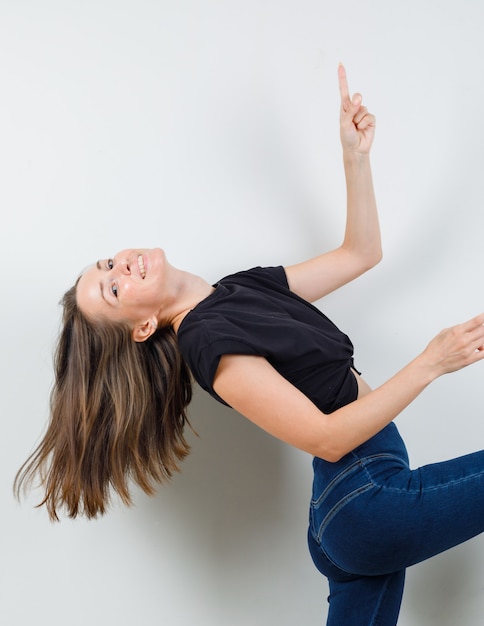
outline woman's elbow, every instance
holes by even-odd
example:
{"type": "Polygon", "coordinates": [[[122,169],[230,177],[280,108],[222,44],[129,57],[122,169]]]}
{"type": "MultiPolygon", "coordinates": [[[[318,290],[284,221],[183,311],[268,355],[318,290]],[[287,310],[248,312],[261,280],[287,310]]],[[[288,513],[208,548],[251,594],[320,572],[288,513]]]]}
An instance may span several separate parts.
{"type": "Polygon", "coordinates": [[[373,247],[366,250],[360,250],[355,253],[354,258],[355,275],[359,276],[374,268],[374,267],[380,263],[383,257],[383,253],[382,249],[379,245],[378,247],[373,247]]]}
{"type": "Polygon", "coordinates": [[[330,445],[324,444],[316,447],[316,449],[312,450],[312,455],[330,463],[336,463],[344,457],[347,452],[346,450],[343,450],[339,447],[335,445],[330,445]]]}
{"type": "Polygon", "coordinates": [[[380,247],[378,250],[378,251],[375,256],[374,266],[378,265],[382,260],[383,258],[383,249],[380,247]]]}
{"type": "Polygon", "coordinates": [[[335,413],[331,414],[324,414],[323,423],[323,429],[318,434],[317,442],[315,439],[312,452],[314,456],[318,457],[330,463],[337,463],[353,449],[353,441],[347,437],[346,433],[340,429],[340,420],[335,419],[335,413]]]}
{"type": "Polygon", "coordinates": [[[366,255],[363,262],[364,264],[365,272],[373,268],[381,262],[383,257],[383,251],[380,246],[366,255]]]}

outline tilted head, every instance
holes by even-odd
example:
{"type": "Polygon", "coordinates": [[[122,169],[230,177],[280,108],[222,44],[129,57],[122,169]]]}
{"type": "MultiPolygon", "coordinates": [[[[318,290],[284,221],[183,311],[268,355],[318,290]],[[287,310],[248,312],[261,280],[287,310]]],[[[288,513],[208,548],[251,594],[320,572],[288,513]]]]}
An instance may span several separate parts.
{"type": "Polygon", "coordinates": [[[100,260],[83,272],[77,284],[77,304],[86,317],[92,321],[101,320],[126,323],[132,330],[132,336],[135,341],[144,341],[151,336],[163,319],[163,305],[167,287],[167,276],[170,267],[162,249],[154,249],[129,249],[118,252],[114,257],[100,260]]]}

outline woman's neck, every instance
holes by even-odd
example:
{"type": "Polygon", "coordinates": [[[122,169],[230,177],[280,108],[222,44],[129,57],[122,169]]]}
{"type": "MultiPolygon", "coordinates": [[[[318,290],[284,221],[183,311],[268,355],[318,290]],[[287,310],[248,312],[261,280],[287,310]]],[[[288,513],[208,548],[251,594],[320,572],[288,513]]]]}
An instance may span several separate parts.
{"type": "Polygon", "coordinates": [[[185,317],[190,311],[213,292],[215,288],[205,280],[199,276],[183,271],[177,270],[177,279],[175,293],[172,303],[167,312],[170,323],[176,332],[178,332],[178,328],[185,317]]]}

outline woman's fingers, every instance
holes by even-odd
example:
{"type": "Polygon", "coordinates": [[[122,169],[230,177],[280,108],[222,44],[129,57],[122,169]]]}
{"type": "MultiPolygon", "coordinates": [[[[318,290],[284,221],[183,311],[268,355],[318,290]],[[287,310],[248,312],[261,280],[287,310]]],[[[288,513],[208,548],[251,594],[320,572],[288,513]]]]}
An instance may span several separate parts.
{"type": "Polygon", "coordinates": [[[358,130],[364,130],[370,126],[374,126],[376,122],[375,116],[369,113],[366,107],[361,107],[354,116],[352,120],[358,130]]]}
{"type": "Polygon", "coordinates": [[[471,331],[475,329],[480,329],[482,326],[482,330],[484,330],[484,312],[465,322],[461,325],[464,331],[471,331]]]}
{"type": "Polygon", "coordinates": [[[371,127],[374,127],[376,123],[376,119],[374,115],[369,114],[364,116],[364,117],[361,121],[356,123],[357,129],[360,130],[365,130],[371,127]]]}
{"type": "Polygon", "coordinates": [[[343,149],[363,154],[368,153],[371,147],[374,135],[374,129],[376,125],[376,117],[369,113],[366,107],[362,106],[362,97],[360,93],[355,93],[351,98],[350,96],[345,67],[340,63],[338,70],[339,87],[341,98],[340,127],[340,133],[343,149]]]}
{"type": "Polygon", "coordinates": [[[469,344],[471,348],[475,351],[482,351],[484,348],[484,315],[480,315],[466,323],[464,326],[465,331],[468,335],[469,344]]]}
{"type": "Polygon", "coordinates": [[[434,356],[434,363],[443,373],[447,373],[461,369],[484,358],[484,313],[465,322],[443,330],[430,344],[431,352],[434,356]]]}
{"type": "Polygon", "coordinates": [[[349,95],[349,91],[346,73],[344,66],[340,63],[338,67],[338,72],[339,86],[341,98],[341,104],[343,111],[347,111],[351,104],[351,100],[349,95]]]}

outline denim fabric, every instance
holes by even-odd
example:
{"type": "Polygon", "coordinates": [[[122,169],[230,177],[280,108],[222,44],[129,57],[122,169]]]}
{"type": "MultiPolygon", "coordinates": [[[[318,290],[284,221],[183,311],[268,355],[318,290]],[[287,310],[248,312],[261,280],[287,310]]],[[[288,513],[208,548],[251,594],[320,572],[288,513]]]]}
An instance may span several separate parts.
{"type": "Polygon", "coordinates": [[[484,531],[484,451],[410,471],[406,449],[394,423],[336,463],[328,463],[316,457],[313,462],[314,477],[308,538],[310,553],[317,568],[328,578],[330,588],[328,626],[394,626],[397,622],[403,590],[406,568],[467,540],[484,531]]]}

